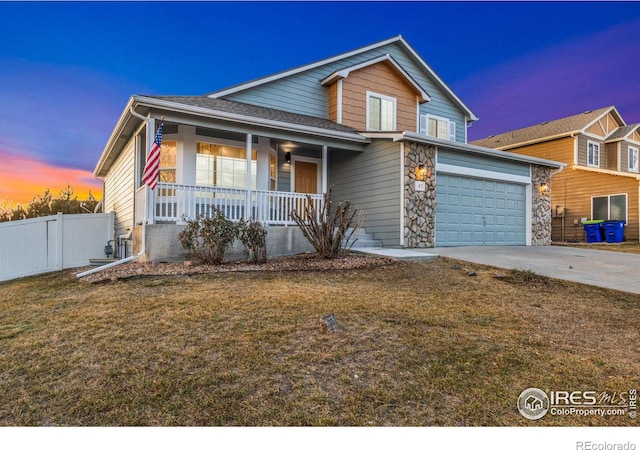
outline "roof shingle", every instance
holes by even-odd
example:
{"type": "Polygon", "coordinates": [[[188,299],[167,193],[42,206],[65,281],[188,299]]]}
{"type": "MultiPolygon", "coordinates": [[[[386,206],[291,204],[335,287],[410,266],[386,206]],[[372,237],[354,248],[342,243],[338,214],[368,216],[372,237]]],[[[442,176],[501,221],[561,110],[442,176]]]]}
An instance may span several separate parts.
{"type": "Polygon", "coordinates": [[[548,122],[543,122],[540,124],[492,136],[471,142],[471,144],[486,147],[499,149],[530,141],[542,140],[549,137],[567,134],[581,130],[613,107],[609,106],[568,117],[548,122]]]}

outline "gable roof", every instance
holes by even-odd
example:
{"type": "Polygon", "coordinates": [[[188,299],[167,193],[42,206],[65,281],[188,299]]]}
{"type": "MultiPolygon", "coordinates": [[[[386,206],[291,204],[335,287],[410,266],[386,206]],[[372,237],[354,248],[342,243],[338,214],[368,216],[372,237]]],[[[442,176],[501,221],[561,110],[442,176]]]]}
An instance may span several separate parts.
{"type": "Polygon", "coordinates": [[[523,145],[546,141],[567,136],[581,132],[590,126],[602,117],[611,112],[619,118],[620,122],[624,124],[624,122],[614,106],[606,107],[563,118],[508,132],[473,141],[471,143],[475,145],[504,150],[523,145]]]}
{"type": "Polygon", "coordinates": [[[634,124],[626,126],[619,128],[609,136],[607,138],[606,142],[613,142],[625,139],[627,136],[631,134],[639,128],[640,128],[640,124],[634,124]]]}
{"type": "Polygon", "coordinates": [[[391,55],[387,53],[385,55],[365,61],[347,68],[335,71],[320,82],[321,85],[329,85],[334,83],[335,81],[347,78],[351,72],[383,62],[387,63],[402,77],[413,87],[417,94],[421,96],[421,102],[426,102],[431,100],[431,98],[427,92],[399,65],[391,55]]]}
{"type": "Polygon", "coordinates": [[[391,38],[325,59],[267,76],[242,83],[220,90],[208,94],[208,97],[215,98],[220,98],[249,89],[322,66],[343,59],[360,54],[394,43],[398,43],[418,62],[419,66],[429,74],[435,81],[450,97],[459,108],[464,111],[470,121],[475,121],[479,119],[477,117],[428,65],[419,55],[404,39],[401,35],[391,38]]]}

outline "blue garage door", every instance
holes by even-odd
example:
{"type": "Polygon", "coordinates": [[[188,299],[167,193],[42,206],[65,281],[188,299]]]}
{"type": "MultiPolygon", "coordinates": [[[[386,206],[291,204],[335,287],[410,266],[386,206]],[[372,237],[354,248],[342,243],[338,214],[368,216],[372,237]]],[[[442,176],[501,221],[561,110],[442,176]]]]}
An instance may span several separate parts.
{"type": "Polygon", "coordinates": [[[437,173],[436,246],[497,245],[526,245],[526,186],[521,184],[437,173]]]}

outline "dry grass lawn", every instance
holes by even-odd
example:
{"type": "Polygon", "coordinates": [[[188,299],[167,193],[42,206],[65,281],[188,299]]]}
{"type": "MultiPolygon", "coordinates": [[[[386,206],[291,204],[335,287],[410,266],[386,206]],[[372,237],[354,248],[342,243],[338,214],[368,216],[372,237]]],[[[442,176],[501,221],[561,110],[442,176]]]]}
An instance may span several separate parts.
{"type": "Polygon", "coordinates": [[[518,396],[523,389],[623,391],[639,387],[640,296],[536,277],[529,273],[514,273],[502,280],[495,279],[496,270],[441,258],[435,261],[392,264],[370,269],[292,272],[255,272],[143,277],[93,284],[78,282],[70,271],[0,283],[0,425],[128,426],[143,425],[168,426],[425,426],[638,425],[637,418],[548,416],[533,422],[522,417],[515,407],[518,396]],[[329,332],[320,318],[334,312],[339,330],[329,332]],[[470,276],[463,269],[474,270],[478,276],[470,276]]]}
{"type": "Polygon", "coordinates": [[[566,246],[591,249],[598,250],[603,250],[616,252],[631,253],[640,253],[640,243],[637,241],[625,241],[620,243],[608,243],[604,242],[600,243],[588,243],[584,242],[578,243],[566,243],[562,242],[558,243],[554,242],[554,245],[566,246]]]}

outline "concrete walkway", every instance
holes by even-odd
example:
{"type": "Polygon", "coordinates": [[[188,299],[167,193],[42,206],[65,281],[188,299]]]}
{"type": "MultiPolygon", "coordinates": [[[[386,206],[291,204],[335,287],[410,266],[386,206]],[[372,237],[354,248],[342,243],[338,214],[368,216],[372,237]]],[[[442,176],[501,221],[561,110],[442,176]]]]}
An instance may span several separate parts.
{"type": "Polygon", "coordinates": [[[628,292],[640,294],[640,254],[635,254],[559,246],[478,246],[474,247],[444,247],[428,249],[411,249],[412,252],[424,253],[430,256],[435,255],[486,265],[507,269],[515,269],[530,270],[541,275],[628,292]]]}

